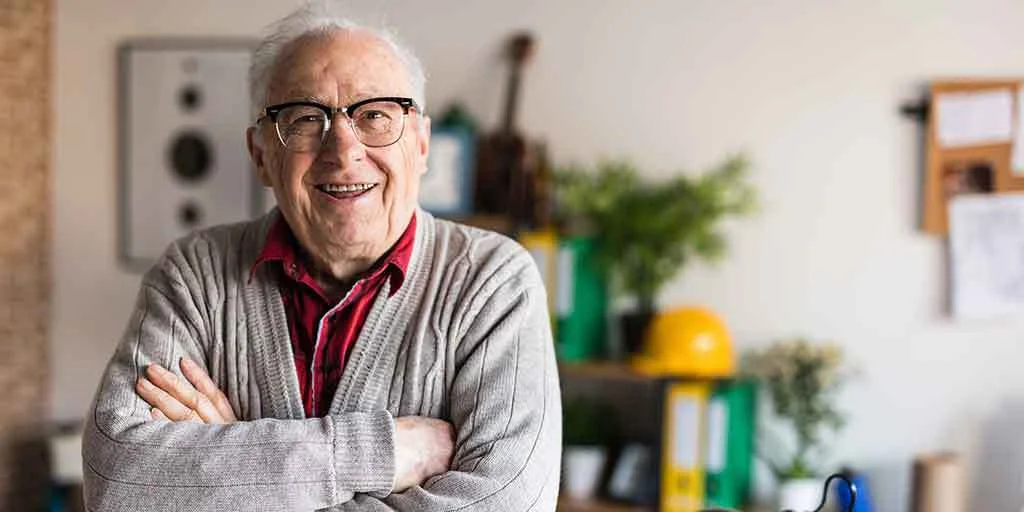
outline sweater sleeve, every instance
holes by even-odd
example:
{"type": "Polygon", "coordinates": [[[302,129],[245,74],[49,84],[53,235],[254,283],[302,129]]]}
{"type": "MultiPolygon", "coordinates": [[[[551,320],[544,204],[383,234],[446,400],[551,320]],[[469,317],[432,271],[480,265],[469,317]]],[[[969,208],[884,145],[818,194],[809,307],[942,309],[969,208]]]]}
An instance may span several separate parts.
{"type": "Polygon", "coordinates": [[[324,418],[297,420],[266,419],[223,425],[150,420],[149,406],[134,392],[134,384],[149,363],[162,364],[177,372],[177,357],[185,356],[204,363],[202,332],[190,290],[167,277],[166,270],[155,269],[146,275],[126,332],[107,367],[87,419],[83,447],[86,504],[89,511],[187,510],[194,511],[217,511],[255,508],[268,511],[306,511],[333,506],[351,499],[355,493],[387,494],[394,481],[394,422],[388,411],[350,413],[324,418]]]}
{"type": "Polygon", "coordinates": [[[561,407],[559,383],[546,297],[539,273],[530,261],[523,271],[495,288],[483,304],[470,309],[470,324],[459,344],[457,375],[450,390],[451,420],[457,431],[456,450],[451,470],[418,486],[381,499],[363,493],[333,510],[466,511],[555,511],[558,491],[561,455],[561,407]]]}

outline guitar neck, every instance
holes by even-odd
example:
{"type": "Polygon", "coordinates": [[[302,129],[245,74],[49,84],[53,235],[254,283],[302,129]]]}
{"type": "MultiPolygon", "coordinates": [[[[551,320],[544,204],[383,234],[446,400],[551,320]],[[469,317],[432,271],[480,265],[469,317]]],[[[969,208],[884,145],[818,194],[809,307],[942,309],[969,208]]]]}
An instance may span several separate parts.
{"type": "Polygon", "coordinates": [[[518,106],[521,75],[521,62],[513,62],[507,86],[506,99],[502,116],[501,133],[506,136],[512,136],[515,132],[515,119],[518,106]]]}

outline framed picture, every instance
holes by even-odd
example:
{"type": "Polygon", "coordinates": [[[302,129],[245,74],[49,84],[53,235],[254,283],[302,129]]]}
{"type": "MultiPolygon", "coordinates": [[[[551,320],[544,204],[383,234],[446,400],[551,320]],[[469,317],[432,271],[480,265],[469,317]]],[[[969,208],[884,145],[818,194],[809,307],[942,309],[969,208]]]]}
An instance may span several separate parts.
{"type": "Polygon", "coordinates": [[[200,228],[254,218],[266,209],[260,205],[260,186],[254,175],[245,145],[244,133],[250,121],[247,75],[254,42],[247,39],[233,40],[180,38],[162,39],[128,39],[118,49],[118,92],[119,105],[118,254],[120,263],[128,269],[142,271],[149,267],[174,240],[200,228]]]}
{"type": "Polygon", "coordinates": [[[472,194],[473,186],[471,182],[475,163],[475,141],[470,132],[464,128],[450,127],[440,127],[432,129],[427,173],[421,178],[419,197],[420,207],[436,215],[450,217],[463,217],[471,214],[473,201],[472,194]]]}
{"type": "Polygon", "coordinates": [[[657,502],[658,460],[653,454],[653,447],[637,443],[630,443],[624,447],[619,455],[609,480],[607,493],[614,499],[630,503],[652,505],[657,502]]]}

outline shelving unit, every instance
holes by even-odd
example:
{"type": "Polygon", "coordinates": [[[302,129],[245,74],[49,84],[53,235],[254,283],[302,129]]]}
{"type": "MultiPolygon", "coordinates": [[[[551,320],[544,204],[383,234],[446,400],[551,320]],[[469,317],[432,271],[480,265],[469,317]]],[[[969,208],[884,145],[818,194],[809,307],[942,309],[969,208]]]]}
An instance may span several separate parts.
{"type": "MultiPolygon", "coordinates": [[[[563,363],[559,365],[559,371],[562,378],[564,389],[572,389],[573,384],[599,382],[613,383],[613,389],[601,394],[601,399],[620,406],[634,406],[637,392],[641,393],[657,380],[633,371],[628,364],[614,361],[599,361],[601,362],[563,363]]],[[[557,512],[656,512],[657,506],[648,507],[598,500],[574,500],[565,498],[559,501],[557,512]]],[[[634,421],[642,420],[643,416],[620,414],[620,419],[625,418],[634,421]]],[[[656,425],[645,426],[639,429],[656,432],[656,425]]]]}
{"type": "MultiPolygon", "coordinates": [[[[577,363],[561,363],[559,367],[564,398],[569,396],[600,401],[612,407],[621,431],[628,433],[629,440],[661,450],[660,438],[664,435],[661,413],[646,414],[642,411],[654,411],[663,406],[667,386],[675,386],[690,379],[648,375],[634,370],[628,363],[611,361],[577,363]]],[[[600,500],[578,501],[564,499],[559,502],[558,512],[657,512],[658,505],[640,506],[600,500]]],[[[745,512],[767,512],[765,508],[754,507],[741,509],[745,512]]],[[[733,385],[734,379],[713,379],[727,385],[733,385]]],[[[698,384],[710,381],[694,377],[698,384]]]]}

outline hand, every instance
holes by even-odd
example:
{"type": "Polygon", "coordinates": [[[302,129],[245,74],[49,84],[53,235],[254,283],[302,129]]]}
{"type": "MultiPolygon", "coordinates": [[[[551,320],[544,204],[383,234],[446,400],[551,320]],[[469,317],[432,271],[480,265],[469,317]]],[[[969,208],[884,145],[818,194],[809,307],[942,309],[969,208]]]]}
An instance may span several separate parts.
{"type": "Polygon", "coordinates": [[[449,469],[454,451],[455,432],[451,424],[442,420],[424,417],[409,416],[396,418],[395,451],[396,477],[393,492],[401,492],[411,487],[421,484],[431,477],[445,472],[449,469]]]}
{"type": "Polygon", "coordinates": [[[203,369],[189,359],[181,358],[180,367],[188,382],[184,381],[160,365],[152,364],[147,367],[145,377],[140,377],[136,384],[136,392],[148,403],[152,406],[151,415],[154,419],[176,421],[191,421],[215,424],[232,423],[238,421],[225,395],[214,383],[203,369]]]}

